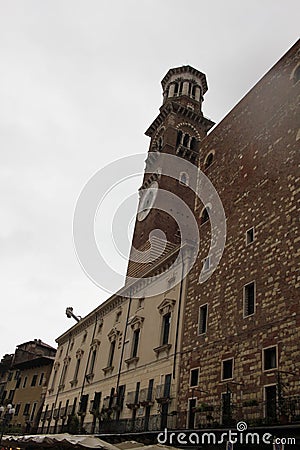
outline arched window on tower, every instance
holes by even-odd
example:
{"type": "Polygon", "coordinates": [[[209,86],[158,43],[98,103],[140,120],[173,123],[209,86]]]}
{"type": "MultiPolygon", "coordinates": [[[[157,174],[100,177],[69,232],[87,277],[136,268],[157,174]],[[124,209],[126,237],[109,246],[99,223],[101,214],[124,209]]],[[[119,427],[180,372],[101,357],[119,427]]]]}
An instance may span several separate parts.
{"type": "Polygon", "coordinates": [[[192,98],[194,98],[195,100],[196,96],[196,90],[197,86],[195,85],[193,85],[191,93],[192,98]]]}
{"type": "Polygon", "coordinates": [[[191,150],[196,151],[197,143],[196,139],[194,138],[196,137],[192,137],[190,145],[191,150]]]}
{"type": "Polygon", "coordinates": [[[179,86],[178,82],[175,82],[174,85],[174,96],[178,96],[179,86]]]}
{"type": "Polygon", "coordinates": [[[183,82],[181,81],[180,80],[179,87],[179,96],[182,95],[183,86],[183,82]]]}
{"type": "Polygon", "coordinates": [[[202,210],[201,217],[201,224],[203,224],[209,220],[209,214],[210,208],[211,207],[207,206],[202,210]]]}
{"type": "Polygon", "coordinates": [[[187,133],[186,135],[185,133],[183,141],[183,145],[184,147],[188,147],[190,137],[187,133]]]}
{"type": "Polygon", "coordinates": [[[213,152],[210,152],[207,156],[205,161],[204,168],[206,169],[210,166],[212,165],[214,156],[213,152]]]}
{"type": "Polygon", "coordinates": [[[161,152],[163,145],[163,138],[164,137],[160,136],[157,143],[157,149],[160,153],[161,152]]]}
{"type": "Polygon", "coordinates": [[[177,134],[176,147],[178,147],[181,143],[183,134],[181,130],[179,130],[177,134]]]}

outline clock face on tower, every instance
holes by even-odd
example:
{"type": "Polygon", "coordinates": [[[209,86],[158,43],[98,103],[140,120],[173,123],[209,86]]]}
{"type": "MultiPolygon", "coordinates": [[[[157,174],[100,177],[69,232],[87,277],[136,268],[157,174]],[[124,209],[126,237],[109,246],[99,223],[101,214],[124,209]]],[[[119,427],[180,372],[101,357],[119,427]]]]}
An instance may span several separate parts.
{"type": "Polygon", "coordinates": [[[137,217],[138,221],[143,221],[148,215],[155,201],[158,191],[158,184],[155,180],[143,193],[142,197],[140,201],[138,213],[137,212],[137,217]]]}

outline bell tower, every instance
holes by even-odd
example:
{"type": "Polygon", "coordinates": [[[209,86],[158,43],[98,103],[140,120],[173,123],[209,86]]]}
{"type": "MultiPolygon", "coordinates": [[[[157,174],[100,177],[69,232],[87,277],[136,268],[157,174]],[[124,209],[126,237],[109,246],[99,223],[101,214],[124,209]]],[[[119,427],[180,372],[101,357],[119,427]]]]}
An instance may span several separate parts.
{"type": "MultiPolygon", "coordinates": [[[[203,98],[208,89],[205,74],[188,65],[170,69],[161,82],[163,91],[163,102],[158,115],[146,131],[145,134],[150,137],[150,142],[143,181],[140,191],[140,198],[139,211],[137,215],[132,243],[131,256],[134,249],[145,252],[150,248],[149,236],[152,230],[160,230],[165,234],[169,248],[180,245],[180,234],[175,219],[165,212],[155,208],[155,203],[159,190],[167,190],[182,199],[192,210],[194,206],[194,194],[189,187],[189,173],[180,170],[180,163],[176,180],[164,175],[165,171],[164,162],[162,156],[168,154],[176,156],[198,166],[199,150],[200,143],[214,123],[203,116],[202,109],[203,98]]],[[[129,261],[127,273],[128,276],[138,276],[138,273],[143,272],[142,267],[149,270],[149,264],[144,263],[141,258],[140,262],[129,261]]]]}

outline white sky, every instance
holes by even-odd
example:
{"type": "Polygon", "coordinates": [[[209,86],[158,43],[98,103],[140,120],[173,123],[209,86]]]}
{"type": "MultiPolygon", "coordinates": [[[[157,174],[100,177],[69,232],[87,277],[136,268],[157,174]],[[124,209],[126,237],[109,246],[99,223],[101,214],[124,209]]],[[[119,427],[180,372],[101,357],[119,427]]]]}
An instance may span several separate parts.
{"type": "MultiPolygon", "coordinates": [[[[1,153],[0,176],[0,246],[1,302],[0,355],[13,352],[16,345],[37,337],[54,346],[54,339],[73,324],[64,314],[66,306],[73,306],[77,314],[83,316],[109,296],[86,277],[75,256],[72,234],[72,218],[76,200],[83,186],[95,171],[116,159],[130,154],[147,152],[149,141],[144,132],[156,116],[162,99],[160,82],[169,68],[189,64],[206,73],[209,86],[203,108],[205,115],[218,123],[262,76],[298,39],[300,4],[295,0],[233,0],[208,2],[201,0],[144,0],[110,1],[44,0],[8,1],[0,0],[0,148],[1,153]]],[[[112,201],[121,203],[123,192],[119,188],[112,201]]],[[[127,261],[117,260],[116,265],[125,273],[127,261]]],[[[135,180],[129,188],[134,192],[138,189],[140,180],[135,180]]],[[[112,214],[112,209],[107,205],[107,215],[112,214]]]]}

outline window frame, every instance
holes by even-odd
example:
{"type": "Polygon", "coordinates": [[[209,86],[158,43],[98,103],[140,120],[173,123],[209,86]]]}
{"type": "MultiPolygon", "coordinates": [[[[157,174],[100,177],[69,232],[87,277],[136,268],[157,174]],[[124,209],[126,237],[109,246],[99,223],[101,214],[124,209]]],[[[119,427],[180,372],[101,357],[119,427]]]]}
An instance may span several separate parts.
{"type": "Polygon", "coordinates": [[[198,321],[198,334],[199,336],[204,335],[207,333],[208,323],[208,303],[206,303],[199,306],[198,321]],[[203,332],[201,331],[200,333],[201,314],[201,311],[205,308],[203,307],[206,307],[206,314],[205,327],[205,331],[203,332]]]}
{"type": "MultiPolygon", "coordinates": [[[[243,287],[243,318],[245,318],[252,317],[256,312],[256,281],[254,280],[250,281],[252,282],[246,283],[243,287]],[[253,305],[253,312],[250,314],[246,314],[246,290],[247,286],[253,285],[254,286],[253,305]]],[[[247,310],[249,309],[248,307],[247,310]]]]}
{"type": "Polygon", "coordinates": [[[262,352],[262,368],[263,372],[269,372],[273,370],[277,370],[278,368],[278,345],[276,344],[265,347],[263,347],[262,352]],[[265,366],[266,359],[265,356],[265,352],[268,350],[275,348],[275,357],[276,363],[275,367],[273,367],[266,369],[265,366]]]}
{"type": "Polygon", "coordinates": [[[222,359],[221,364],[221,381],[225,381],[232,380],[234,377],[234,357],[230,357],[228,358],[222,359]],[[231,377],[227,378],[224,378],[224,363],[228,361],[232,361],[231,373],[231,377]]]}
{"type": "Polygon", "coordinates": [[[198,387],[199,385],[200,368],[201,367],[197,367],[190,369],[189,386],[192,388],[198,387]],[[198,371],[197,378],[197,384],[193,384],[192,386],[192,372],[196,372],[194,371],[198,371]]]}

